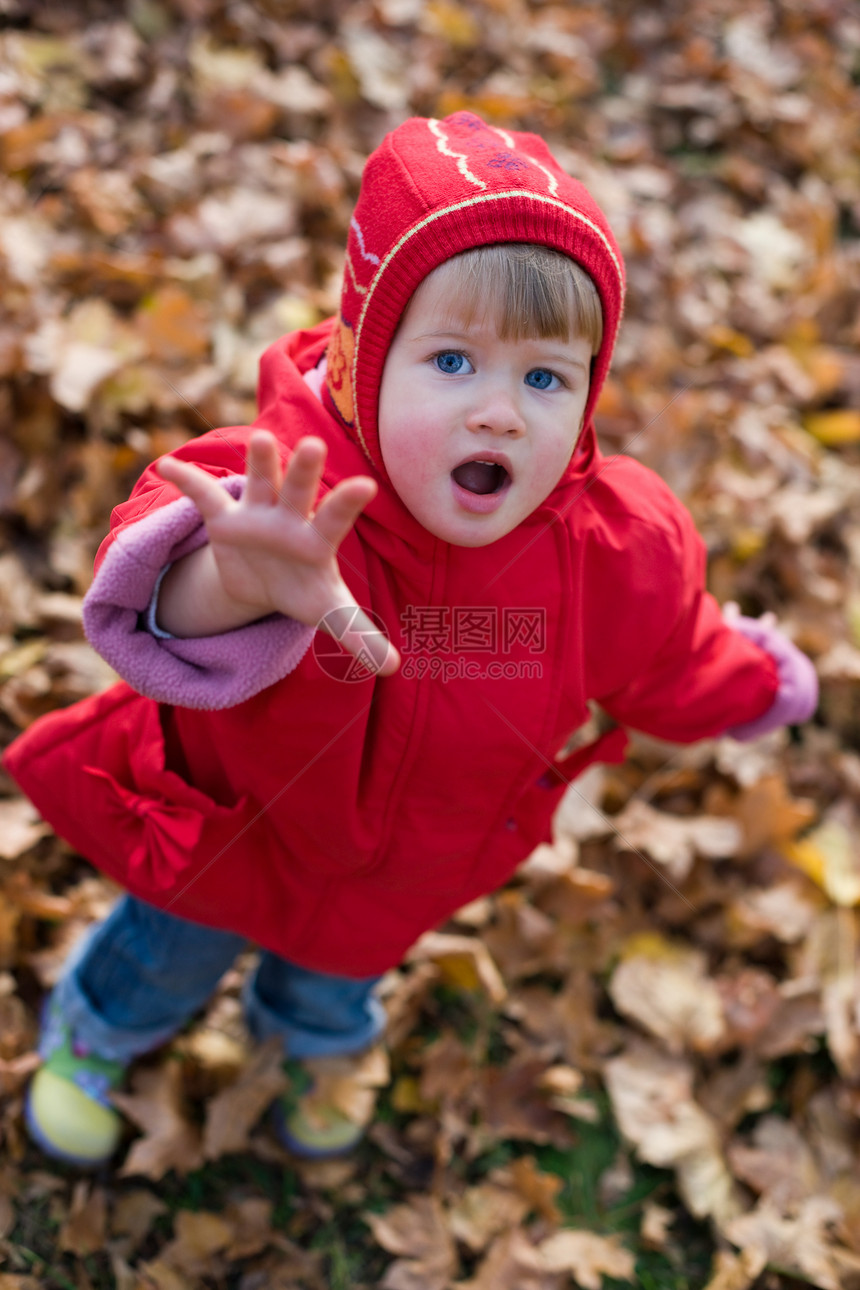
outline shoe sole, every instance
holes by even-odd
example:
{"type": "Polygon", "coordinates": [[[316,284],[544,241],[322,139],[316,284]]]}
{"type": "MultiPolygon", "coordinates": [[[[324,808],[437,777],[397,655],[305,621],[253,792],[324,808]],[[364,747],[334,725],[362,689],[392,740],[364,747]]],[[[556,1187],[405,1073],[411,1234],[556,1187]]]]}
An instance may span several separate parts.
{"type": "Polygon", "coordinates": [[[352,1153],[364,1138],[364,1131],[359,1129],[354,1140],[336,1148],[320,1148],[314,1147],[294,1137],[287,1125],[282,1109],[277,1103],[272,1106],[271,1118],[274,1131],[280,1143],[294,1155],[302,1159],[313,1161],[335,1160],[347,1157],[352,1153]]]}

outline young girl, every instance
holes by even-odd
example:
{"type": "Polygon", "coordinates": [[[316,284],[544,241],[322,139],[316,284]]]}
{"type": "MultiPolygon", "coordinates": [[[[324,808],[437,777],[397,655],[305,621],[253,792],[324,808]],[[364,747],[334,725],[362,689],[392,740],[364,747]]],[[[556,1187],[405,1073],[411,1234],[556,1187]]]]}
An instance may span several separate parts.
{"type": "MultiPolygon", "coordinates": [[[[725,619],[704,588],[704,551],[687,512],[655,475],[628,457],[601,458],[591,422],[622,316],[623,261],[602,212],[535,136],[492,128],[468,112],[440,120],[409,119],[369,159],[349,237],[340,316],[277,342],[262,358],[257,425],[209,432],[149,468],[113,520],[84,609],[88,638],[126,680],[104,693],[37,722],[7,750],[6,765],[56,830],[131,893],[78,946],[46,1010],[41,1067],[29,1089],[28,1126],[47,1152],[80,1163],[106,1159],[116,1145],[120,1123],[109,1097],[131,1059],[169,1038],[202,1003],[248,938],[263,950],[244,1000],[254,1036],[279,1035],[289,1057],[316,1063],[366,1051],[384,1027],[373,986],[422,932],[505,880],[550,830],[551,816],[567,783],[593,760],[620,761],[628,726],[681,743],[728,732],[742,739],[810,716],[817,696],[812,664],[769,624],[725,619]],[[618,723],[597,741],[565,755],[593,699],[618,723]],[[334,636],[357,662],[346,669],[334,636]]],[[[302,1154],[331,1154],[355,1143],[359,1128],[311,1093],[279,1121],[283,1140],[302,1154]]]]}

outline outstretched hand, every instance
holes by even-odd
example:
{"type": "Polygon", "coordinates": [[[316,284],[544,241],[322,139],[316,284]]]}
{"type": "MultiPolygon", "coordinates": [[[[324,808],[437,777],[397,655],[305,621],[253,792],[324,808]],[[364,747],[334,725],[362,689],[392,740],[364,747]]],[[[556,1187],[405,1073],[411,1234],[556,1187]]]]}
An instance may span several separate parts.
{"type": "Polygon", "coordinates": [[[247,456],[247,483],[242,498],[235,501],[211,474],[169,455],[158,462],[159,473],[195,503],[205,523],[222,595],[248,620],[276,612],[311,626],[325,626],[353,655],[368,654],[381,664],[374,669],[384,676],[396,672],[400,660],[397,652],[357,604],[339,572],[337,549],[378,487],[372,478],[358,475],[338,482],[315,506],[326,453],[325,441],[313,436],[300,439],[284,472],[281,466],[277,442],[270,432],[258,429],[250,438],[247,456]]]}

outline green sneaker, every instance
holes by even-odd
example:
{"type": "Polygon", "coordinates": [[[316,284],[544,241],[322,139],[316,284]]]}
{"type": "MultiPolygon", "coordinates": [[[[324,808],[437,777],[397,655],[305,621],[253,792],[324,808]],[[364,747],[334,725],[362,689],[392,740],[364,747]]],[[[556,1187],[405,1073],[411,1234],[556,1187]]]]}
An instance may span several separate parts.
{"type": "Polygon", "coordinates": [[[110,1102],[109,1092],[121,1084],[126,1064],[101,1058],[75,1043],[71,1030],[53,1001],[49,1001],[44,1014],[39,1050],[44,1062],[30,1083],[25,1106],[25,1121],[29,1135],[45,1154],[67,1163],[91,1167],[106,1162],[115,1151],[122,1129],[122,1119],[110,1102]]]}
{"type": "Polygon", "coordinates": [[[282,1144],[296,1156],[311,1160],[333,1159],[346,1155],[358,1145],[374,1112],[378,1088],[388,1082],[388,1062],[385,1050],[378,1046],[358,1055],[287,1061],[285,1067],[291,1082],[289,1090],[273,1104],[274,1129],[282,1144]]]}

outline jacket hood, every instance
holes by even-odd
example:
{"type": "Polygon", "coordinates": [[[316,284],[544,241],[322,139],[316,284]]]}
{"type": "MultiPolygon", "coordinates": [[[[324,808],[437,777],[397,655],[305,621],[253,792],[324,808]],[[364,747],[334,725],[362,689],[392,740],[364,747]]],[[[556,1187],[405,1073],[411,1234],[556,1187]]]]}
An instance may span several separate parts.
{"type": "Polygon", "coordinates": [[[366,163],[357,205],[350,224],[340,311],[328,349],[325,401],[383,479],[388,480],[380,452],[377,419],[380,382],[386,355],[401,317],[413,293],[427,275],[450,257],[474,247],[503,242],[530,242],[545,245],[572,257],[592,278],[600,296],[604,323],[603,342],[592,363],[592,377],[580,439],[564,480],[586,467],[595,453],[593,411],[608,370],[623,308],[625,281],[623,259],[603,213],[583,185],[564,172],[539,136],[490,126],[473,113],[462,111],[441,120],[412,117],[385,137],[366,163]]]}

